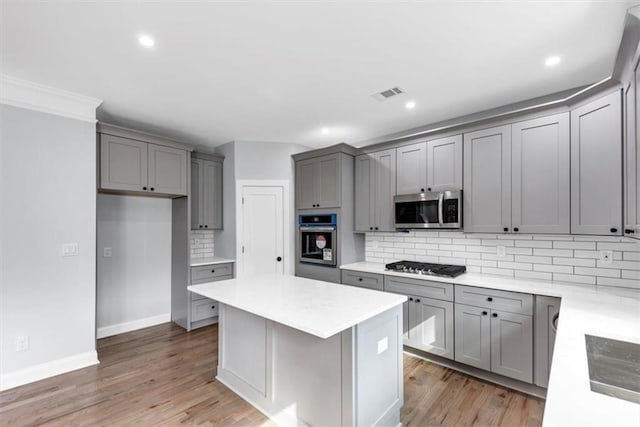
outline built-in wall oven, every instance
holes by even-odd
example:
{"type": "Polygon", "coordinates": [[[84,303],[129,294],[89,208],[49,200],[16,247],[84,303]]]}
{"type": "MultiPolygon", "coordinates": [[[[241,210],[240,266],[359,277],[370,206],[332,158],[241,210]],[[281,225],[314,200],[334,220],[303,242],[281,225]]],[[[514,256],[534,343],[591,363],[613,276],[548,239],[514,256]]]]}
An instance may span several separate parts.
{"type": "Polygon", "coordinates": [[[320,264],[330,266],[337,266],[337,214],[308,214],[308,215],[298,215],[298,245],[297,261],[306,263],[320,264]]]}
{"type": "Polygon", "coordinates": [[[400,195],[394,197],[395,227],[400,229],[419,228],[445,228],[454,229],[462,227],[462,190],[452,190],[450,191],[430,192],[408,195],[400,195]]]}

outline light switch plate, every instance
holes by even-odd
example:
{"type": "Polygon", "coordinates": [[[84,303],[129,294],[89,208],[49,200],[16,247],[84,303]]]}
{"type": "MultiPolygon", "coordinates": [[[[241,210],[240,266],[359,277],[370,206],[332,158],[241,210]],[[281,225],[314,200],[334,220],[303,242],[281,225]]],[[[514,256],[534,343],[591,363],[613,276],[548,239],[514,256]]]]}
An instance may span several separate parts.
{"type": "Polygon", "coordinates": [[[20,351],[25,351],[29,349],[29,337],[25,335],[26,336],[17,336],[15,340],[15,351],[19,352],[20,351]]]}
{"type": "Polygon", "coordinates": [[[68,243],[62,245],[62,256],[65,257],[78,256],[79,254],[79,248],[77,243],[68,243]]]}

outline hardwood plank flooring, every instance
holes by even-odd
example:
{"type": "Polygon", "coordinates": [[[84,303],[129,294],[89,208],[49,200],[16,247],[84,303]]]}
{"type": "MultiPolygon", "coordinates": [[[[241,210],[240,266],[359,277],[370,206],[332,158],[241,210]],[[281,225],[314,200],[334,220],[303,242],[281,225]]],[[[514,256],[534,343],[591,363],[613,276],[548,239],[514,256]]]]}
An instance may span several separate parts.
{"type": "MultiPolygon", "coordinates": [[[[270,427],[275,424],[215,379],[217,362],[217,324],[189,332],[169,323],[99,340],[98,349],[100,364],[9,390],[0,393],[0,426],[117,426],[126,425],[149,426],[163,425],[242,426],[270,427]]],[[[404,426],[457,426],[466,425],[489,426],[541,426],[544,401],[488,383],[416,358],[404,355],[405,404],[400,415],[404,426]]]]}

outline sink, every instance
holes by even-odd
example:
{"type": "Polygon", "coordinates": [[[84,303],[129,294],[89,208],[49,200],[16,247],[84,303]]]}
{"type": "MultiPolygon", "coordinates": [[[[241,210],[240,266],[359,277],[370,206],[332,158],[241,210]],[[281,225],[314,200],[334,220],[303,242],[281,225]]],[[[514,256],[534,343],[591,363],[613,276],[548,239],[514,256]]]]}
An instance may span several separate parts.
{"type": "Polygon", "coordinates": [[[616,340],[595,336],[585,335],[591,391],[640,404],[640,344],[616,340]]]}

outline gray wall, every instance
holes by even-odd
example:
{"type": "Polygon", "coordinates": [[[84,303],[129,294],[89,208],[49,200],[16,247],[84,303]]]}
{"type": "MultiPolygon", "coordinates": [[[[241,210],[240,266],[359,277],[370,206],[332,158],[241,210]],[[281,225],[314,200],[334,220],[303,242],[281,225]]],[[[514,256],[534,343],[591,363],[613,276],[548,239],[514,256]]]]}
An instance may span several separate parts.
{"type": "Polygon", "coordinates": [[[96,162],[95,124],[0,104],[0,374],[4,375],[95,350],[95,304],[96,162]],[[61,257],[61,244],[74,242],[79,243],[79,257],[61,257]],[[31,349],[21,352],[15,352],[15,338],[20,335],[29,335],[31,349]]]}
{"type": "Polygon", "coordinates": [[[97,317],[98,336],[102,336],[106,328],[151,317],[163,315],[169,316],[171,308],[171,200],[142,197],[100,194],[97,201],[97,317]],[[112,257],[103,257],[105,247],[112,247],[112,257]]]}
{"type": "MultiPolygon", "coordinates": [[[[253,141],[234,141],[215,148],[217,153],[225,155],[223,178],[224,218],[224,230],[216,233],[215,242],[215,255],[236,258],[236,214],[235,210],[236,202],[236,181],[241,180],[279,180],[290,181],[290,200],[285,202],[291,205],[290,215],[291,221],[289,225],[293,231],[295,221],[293,208],[294,186],[294,162],[290,155],[307,150],[311,148],[297,144],[253,141]]],[[[291,234],[290,246],[293,255],[295,233],[291,234]]],[[[290,257],[290,268],[293,272],[293,257],[290,257]]]]}

